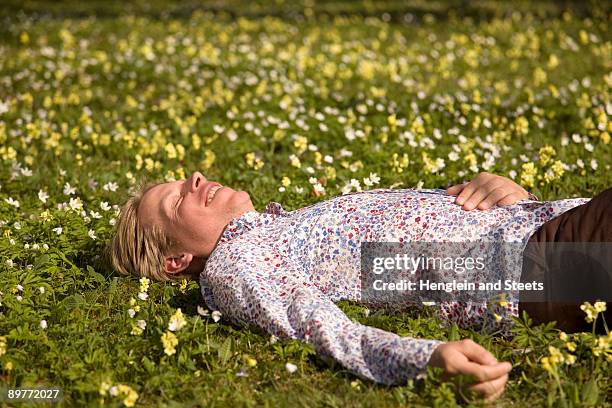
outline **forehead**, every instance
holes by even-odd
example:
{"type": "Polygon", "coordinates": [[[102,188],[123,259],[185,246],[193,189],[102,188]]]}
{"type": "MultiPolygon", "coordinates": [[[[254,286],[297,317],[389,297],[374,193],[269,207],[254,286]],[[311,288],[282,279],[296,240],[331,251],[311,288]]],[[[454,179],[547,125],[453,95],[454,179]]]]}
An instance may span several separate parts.
{"type": "Polygon", "coordinates": [[[159,184],[151,188],[144,193],[139,210],[139,216],[144,223],[158,219],[168,219],[169,209],[173,196],[179,193],[179,180],[174,182],[171,182],[159,184]]]}

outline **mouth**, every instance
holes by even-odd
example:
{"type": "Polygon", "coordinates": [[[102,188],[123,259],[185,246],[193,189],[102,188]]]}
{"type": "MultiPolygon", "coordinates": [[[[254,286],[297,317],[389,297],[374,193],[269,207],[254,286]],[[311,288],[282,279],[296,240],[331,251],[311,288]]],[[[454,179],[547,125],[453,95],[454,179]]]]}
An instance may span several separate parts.
{"type": "Polygon", "coordinates": [[[218,183],[211,183],[211,186],[207,188],[204,192],[204,195],[206,198],[205,206],[209,206],[218,190],[222,188],[223,186],[218,183]]]}

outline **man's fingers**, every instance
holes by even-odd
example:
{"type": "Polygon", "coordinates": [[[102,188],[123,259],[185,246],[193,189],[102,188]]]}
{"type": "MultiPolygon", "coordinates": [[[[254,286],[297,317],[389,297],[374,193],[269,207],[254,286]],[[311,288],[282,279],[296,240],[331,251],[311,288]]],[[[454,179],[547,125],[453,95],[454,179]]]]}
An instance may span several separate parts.
{"type": "Polygon", "coordinates": [[[498,204],[503,206],[506,205],[510,205],[515,203],[526,198],[527,198],[528,194],[526,194],[520,191],[516,191],[509,195],[508,195],[499,201],[498,204]]]}
{"type": "Polygon", "coordinates": [[[474,376],[478,382],[486,382],[500,377],[504,375],[509,372],[512,367],[509,362],[502,362],[492,365],[481,365],[476,363],[470,362],[464,362],[461,367],[457,367],[461,373],[474,376]]]}
{"type": "Polygon", "coordinates": [[[456,185],[451,186],[447,188],[447,193],[454,195],[459,194],[469,182],[464,182],[464,183],[456,185]]]}
{"type": "Polygon", "coordinates": [[[512,194],[512,192],[509,192],[502,187],[498,187],[489,193],[477,206],[478,209],[485,210],[490,208],[494,206],[503,199],[508,196],[512,194]]]}
{"type": "Polygon", "coordinates": [[[463,354],[470,360],[484,365],[493,365],[499,363],[495,356],[482,346],[475,342],[469,339],[461,340],[463,354]]]}
{"type": "Polygon", "coordinates": [[[493,190],[499,187],[501,180],[493,179],[489,179],[477,185],[475,180],[467,186],[464,189],[457,199],[458,204],[463,204],[463,209],[468,210],[468,211],[473,209],[493,190]],[[470,193],[469,197],[466,195],[470,193]]]}
{"type": "Polygon", "coordinates": [[[485,395],[487,400],[491,401],[497,398],[503,391],[507,382],[508,378],[508,373],[498,378],[488,381],[477,384],[470,387],[471,390],[481,394],[485,395]]]}

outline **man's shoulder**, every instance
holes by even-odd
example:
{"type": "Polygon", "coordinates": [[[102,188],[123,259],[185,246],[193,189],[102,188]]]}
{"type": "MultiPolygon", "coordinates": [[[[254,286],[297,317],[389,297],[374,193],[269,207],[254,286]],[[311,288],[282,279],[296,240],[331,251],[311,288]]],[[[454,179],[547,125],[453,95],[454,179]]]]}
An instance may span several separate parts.
{"type": "Polygon", "coordinates": [[[244,234],[227,241],[219,242],[214,249],[207,260],[205,270],[213,268],[224,268],[229,267],[235,269],[251,265],[260,261],[261,256],[271,255],[275,250],[272,244],[264,239],[250,234],[244,234]]]}

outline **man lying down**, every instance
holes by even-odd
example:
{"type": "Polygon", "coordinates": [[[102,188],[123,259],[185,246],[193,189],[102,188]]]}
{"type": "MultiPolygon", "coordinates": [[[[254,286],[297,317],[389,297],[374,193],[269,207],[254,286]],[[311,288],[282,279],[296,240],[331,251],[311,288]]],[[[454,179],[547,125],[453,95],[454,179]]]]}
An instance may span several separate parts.
{"type": "MultiPolygon", "coordinates": [[[[443,342],[438,340],[404,337],[352,321],[333,303],[342,299],[368,304],[361,296],[360,275],[360,247],[365,242],[449,242],[486,241],[519,243],[561,241],[612,242],[612,188],[593,198],[576,198],[542,202],[510,179],[482,172],[471,181],[444,189],[379,189],[343,195],[292,211],[286,211],[277,202],[270,202],[263,211],[255,210],[248,193],[208,180],[200,172],[194,172],[189,179],[164,183],[147,183],[130,198],[122,208],[108,252],[113,265],[118,272],[161,281],[198,277],[206,305],[237,325],[253,324],[271,335],[304,340],[312,344],[319,355],[333,358],[357,376],[388,385],[402,384],[426,371],[427,366],[440,367],[449,375],[473,375],[477,382],[471,388],[489,400],[496,399],[504,390],[512,364],[499,361],[483,347],[470,340],[443,342]]],[[[465,327],[504,327],[524,309],[538,323],[555,320],[560,328],[569,331],[583,330],[583,318],[577,305],[570,308],[557,303],[528,303],[512,298],[492,306],[484,302],[438,301],[435,306],[441,319],[465,327]]]]}

